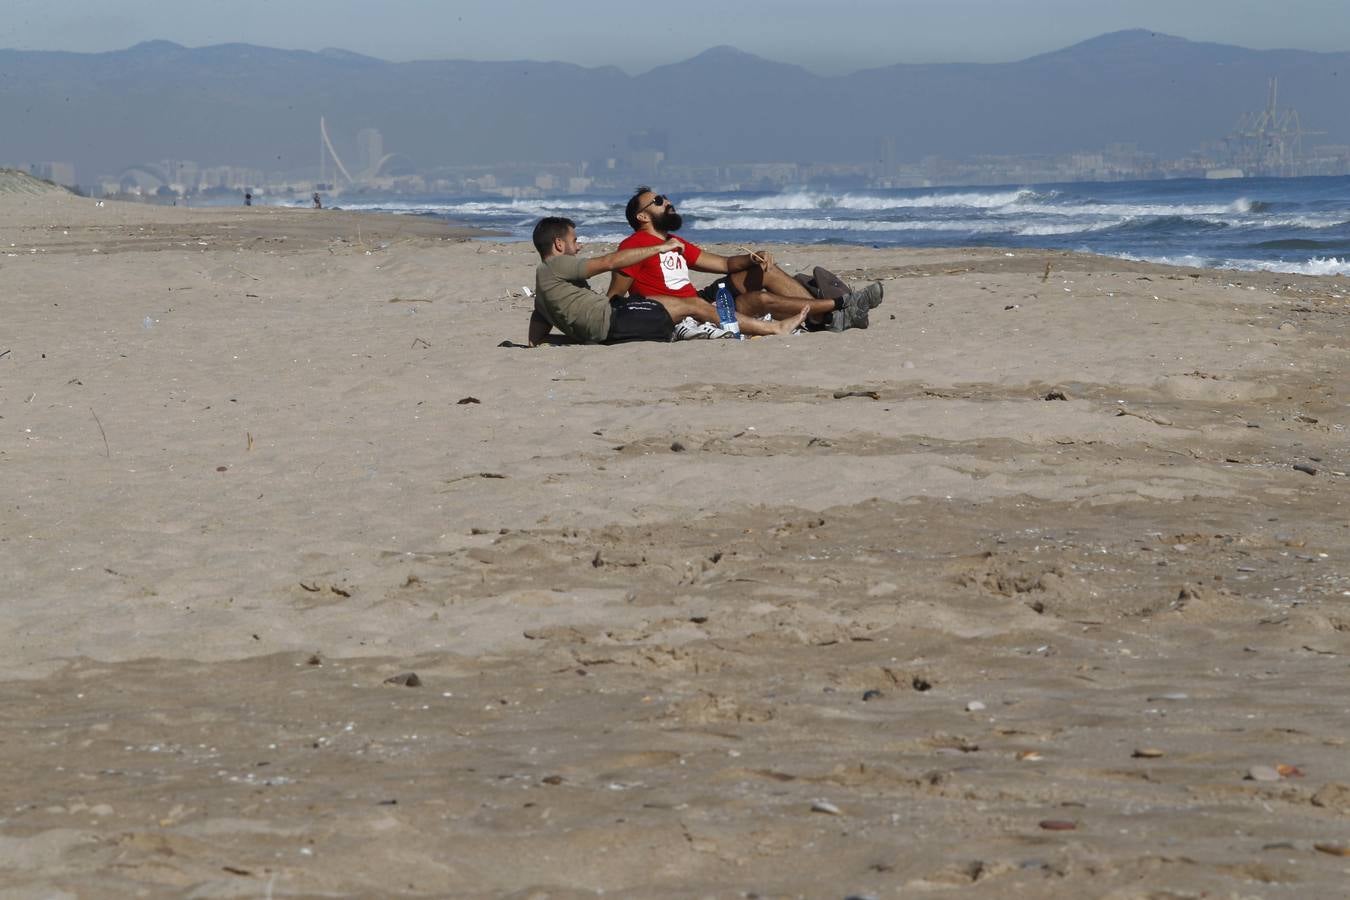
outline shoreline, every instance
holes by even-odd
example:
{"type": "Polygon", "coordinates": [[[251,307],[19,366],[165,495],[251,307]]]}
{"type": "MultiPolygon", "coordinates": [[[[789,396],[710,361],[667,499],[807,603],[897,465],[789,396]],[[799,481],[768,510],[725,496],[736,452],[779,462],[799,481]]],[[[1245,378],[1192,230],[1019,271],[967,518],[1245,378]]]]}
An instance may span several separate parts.
{"type": "Polygon", "coordinates": [[[849,281],[882,280],[887,294],[867,330],[732,342],[512,349],[525,335],[536,255],[529,244],[478,241],[415,217],[256,207],[224,213],[0,194],[0,265],[6,333],[0,343],[0,563],[9,574],[0,691],[17,727],[0,747],[10,805],[0,829],[2,880],[24,892],[401,893],[413,896],[591,893],[936,896],[963,885],[1049,897],[1209,891],[1328,897],[1341,888],[1350,833],[1349,724],[1341,690],[1350,646],[1349,306],[1341,278],[1179,269],[1070,252],[771,245],[789,272],[823,264],[849,281]]]}

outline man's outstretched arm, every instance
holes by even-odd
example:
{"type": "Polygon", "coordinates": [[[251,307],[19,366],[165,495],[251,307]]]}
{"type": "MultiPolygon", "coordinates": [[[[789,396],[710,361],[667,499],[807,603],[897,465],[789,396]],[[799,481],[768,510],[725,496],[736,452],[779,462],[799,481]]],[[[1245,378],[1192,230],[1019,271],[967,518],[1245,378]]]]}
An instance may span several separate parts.
{"type": "Polygon", "coordinates": [[[767,252],[752,253],[729,257],[725,257],[704,250],[695,263],[690,263],[690,268],[702,272],[717,274],[729,274],[748,271],[753,268],[758,267],[767,272],[773,265],[772,257],[767,252]]]}
{"type": "Polygon", "coordinates": [[[602,273],[614,271],[632,266],[660,253],[673,251],[683,252],[683,244],[677,238],[669,238],[663,243],[654,246],[630,248],[592,258],[586,259],[586,279],[602,273]]]}

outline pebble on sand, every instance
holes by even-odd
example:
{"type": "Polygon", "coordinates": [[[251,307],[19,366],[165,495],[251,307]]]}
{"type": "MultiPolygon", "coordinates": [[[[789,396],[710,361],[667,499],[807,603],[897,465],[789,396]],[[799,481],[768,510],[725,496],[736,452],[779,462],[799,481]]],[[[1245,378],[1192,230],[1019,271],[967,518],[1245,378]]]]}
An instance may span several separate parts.
{"type": "Polygon", "coordinates": [[[1067,831],[1076,830],[1078,826],[1077,822],[1070,820],[1060,820],[1049,819],[1040,821],[1039,826],[1042,830],[1055,831],[1067,831]]]}
{"type": "Polygon", "coordinates": [[[1350,816],[1350,785],[1330,781],[1317,791],[1311,798],[1312,805],[1322,808],[1331,809],[1350,816]]]}

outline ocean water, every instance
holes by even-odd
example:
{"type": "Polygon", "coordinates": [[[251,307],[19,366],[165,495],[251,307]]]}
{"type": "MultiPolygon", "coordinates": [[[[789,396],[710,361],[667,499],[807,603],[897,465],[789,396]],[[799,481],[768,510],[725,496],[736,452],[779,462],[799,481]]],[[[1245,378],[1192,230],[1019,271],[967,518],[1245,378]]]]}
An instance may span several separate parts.
{"type": "MultiPolygon", "coordinates": [[[[832,192],[808,189],[771,193],[676,193],[671,195],[686,222],[681,234],[696,243],[840,243],[880,247],[990,246],[1014,249],[1045,248],[1081,251],[1166,264],[1326,275],[1350,275],[1350,177],[1284,179],[1184,180],[832,192]]],[[[563,215],[576,220],[583,243],[617,242],[630,233],[622,214],[627,197],[563,197],[516,201],[497,199],[449,200],[365,198],[333,201],[342,207],[438,216],[476,226],[504,231],[514,240],[528,240],[533,223],[542,215],[563,215]]]]}

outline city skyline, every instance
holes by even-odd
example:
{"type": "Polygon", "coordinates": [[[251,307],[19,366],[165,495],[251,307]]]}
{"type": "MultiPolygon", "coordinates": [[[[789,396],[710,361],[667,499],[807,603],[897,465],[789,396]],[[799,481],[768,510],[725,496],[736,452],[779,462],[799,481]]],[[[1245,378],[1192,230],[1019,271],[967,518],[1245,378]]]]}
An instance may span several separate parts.
{"type": "Polygon", "coordinates": [[[396,63],[244,44],[198,50],[160,42],[113,54],[0,53],[0,68],[26,91],[0,94],[0,114],[16,126],[0,137],[0,161],[94,190],[189,194],[195,190],[283,185],[495,193],[524,197],[540,191],[590,192],[657,177],[675,177],[690,187],[736,189],[834,179],[859,187],[1233,174],[1339,174],[1350,169],[1350,139],[1339,72],[1350,67],[1350,54],[1276,53],[1197,43],[1142,30],[1106,34],[1018,65],[903,66],[844,78],[821,77],[722,46],[646,77],[556,64],[396,63]],[[645,115],[668,80],[692,95],[715,93],[730,83],[751,102],[740,108],[733,128],[722,117],[645,115]]]}

